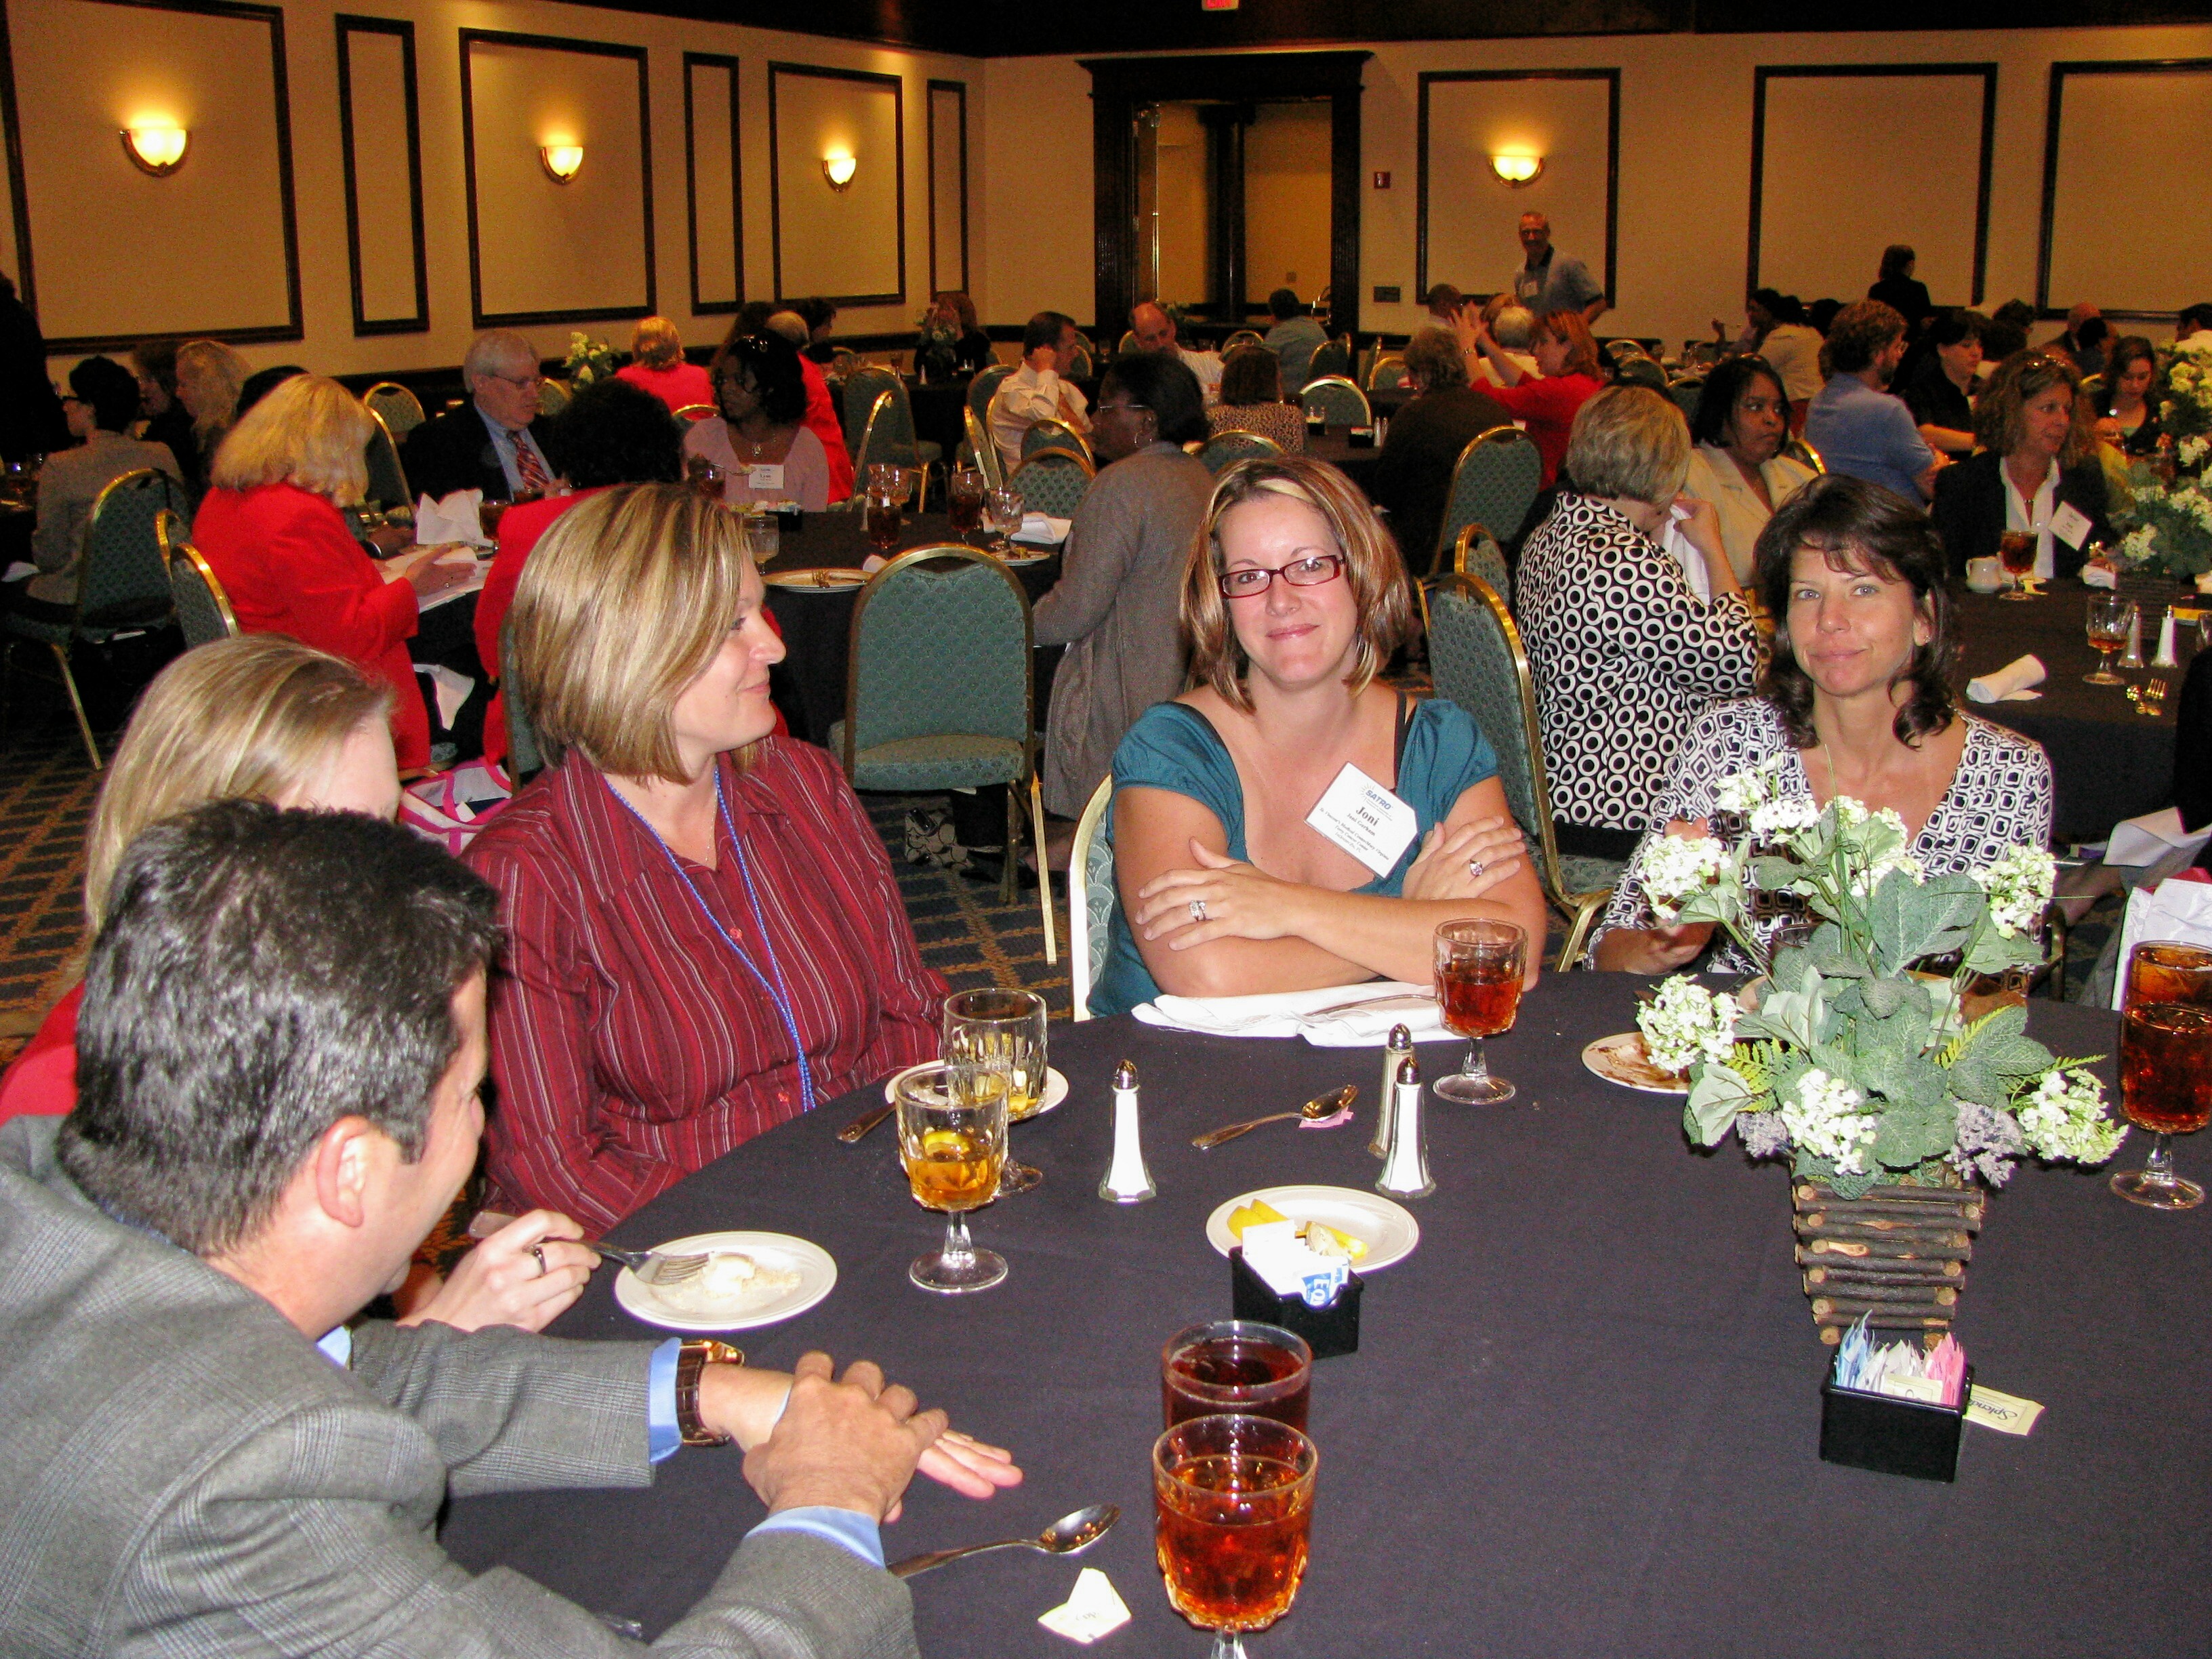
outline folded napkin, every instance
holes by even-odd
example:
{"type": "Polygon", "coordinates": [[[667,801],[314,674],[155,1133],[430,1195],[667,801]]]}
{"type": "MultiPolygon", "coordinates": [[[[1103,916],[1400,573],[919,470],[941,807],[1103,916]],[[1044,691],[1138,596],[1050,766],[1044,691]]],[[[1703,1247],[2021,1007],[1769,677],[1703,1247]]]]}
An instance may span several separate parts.
{"type": "Polygon", "coordinates": [[[2092,562],[2084,564],[2080,573],[2081,578],[2085,586],[2106,589],[2116,588],[2118,573],[2113,568],[2092,562]]]}
{"type": "Polygon", "coordinates": [[[2212,825],[2193,832],[2185,828],[2179,807],[2170,807],[2119,823],[2113,829],[2102,861],[2108,866],[2137,868],[2153,866],[2177,854],[2192,855],[2212,838],[2212,825]]]}
{"type": "Polygon", "coordinates": [[[1296,992],[1216,998],[1188,998],[1164,994],[1131,1011],[1140,1022],[1168,1029],[1229,1036],[1282,1038],[1302,1036],[1317,1047],[1372,1047],[1384,1042],[1393,1025],[1406,1024],[1417,1042],[1456,1040],[1445,1030],[1430,986],[1380,981],[1296,992]]]}
{"type": "Polygon", "coordinates": [[[441,665],[416,663],[413,665],[417,674],[427,676],[433,681],[438,707],[440,726],[450,729],[455,716],[475,686],[474,679],[441,665]]]}
{"type": "Polygon", "coordinates": [[[463,543],[473,545],[491,545],[491,539],[483,533],[478,511],[483,492],[478,489],[456,490],[435,503],[427,495],[421,497],[416,508],[414,532],[417,542],[425,545],[444,543],[463,543]]]}
{"type": "Polygon", "coordinates": [[[884,568],[888,562],[881,553],[872,553],[865,558],[860,568],[866,573],[872,574],[884,568]]]}
{"type": "Polygon", "coordinates": [[[2021,701],[2038,699],[2042,694],[2029,689],[2045,681],[2047,671],[2038,657],[2027,653],[1995,672],[1970,680],[1966,692],[1971,700],[1985,704],[2002,701],[2021,701]]]}
{"type": "Polygon", "coordinates": [[[1020,529],[1010,538],[1013,541],[1038,545],[1057,545],[1066,538],[1073,520],[1050,517],[1039,513],[1025,513],[1020,529]]]}
{"type": "Polygon", "coordinates": [[[1690,590],[1702,602],[1710,604],[1712,598],[1710,571],[1703,555],[1681,532],[1680,524],[1683,514],[1680,509],[1674,509],[1662,532],[1661,547],[1675,560],[1690,590]]]}

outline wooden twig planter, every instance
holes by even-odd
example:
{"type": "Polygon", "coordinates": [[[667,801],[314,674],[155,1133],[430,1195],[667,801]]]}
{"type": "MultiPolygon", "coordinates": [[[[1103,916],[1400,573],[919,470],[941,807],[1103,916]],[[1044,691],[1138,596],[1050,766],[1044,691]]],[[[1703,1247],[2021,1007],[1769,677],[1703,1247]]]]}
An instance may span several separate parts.
{"type": "Polygon", "coordinates": [[[1856,1198],[1843,1199],[1820,1182],[1799,1180],[1792,1187],[1797,1261],[1822,1342],[1833,1346],[1863,1316],[1875,1332],[1917,1334],[1932,1348],[1950,1328],[1984,1213],[1984,1195],[1976,1189],[1879,1185],[1856,1198]]]}

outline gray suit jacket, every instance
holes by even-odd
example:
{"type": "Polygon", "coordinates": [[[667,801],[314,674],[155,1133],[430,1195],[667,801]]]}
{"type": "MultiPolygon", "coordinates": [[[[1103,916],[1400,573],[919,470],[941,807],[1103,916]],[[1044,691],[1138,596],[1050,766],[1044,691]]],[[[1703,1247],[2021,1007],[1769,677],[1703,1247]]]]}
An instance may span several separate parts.
{"type": "MultiPolygon", "coordinates": [[[[443,1327],[361,1326],[349,1372],[335,1368],[264,1300],[181,1250],[114,1222],[88,1203],[52,1158],[56,1120],[17,1118],[0,1131],[0,1656],[609,1656],[644,1651],[580,1608],[505,1568],[471,1577],[439,1549],[433,1528],[445,1497],[530,1488],[647,1485],[647,1344],[563,1342],[501,1328],[465,1335],[443,1327]]],[[[905,1585],[824,1540],[786,1532],[745,1541],[708,1594],[653,1650],[764,1659],[896,1659],[917,1654],[905,1585]]]]}

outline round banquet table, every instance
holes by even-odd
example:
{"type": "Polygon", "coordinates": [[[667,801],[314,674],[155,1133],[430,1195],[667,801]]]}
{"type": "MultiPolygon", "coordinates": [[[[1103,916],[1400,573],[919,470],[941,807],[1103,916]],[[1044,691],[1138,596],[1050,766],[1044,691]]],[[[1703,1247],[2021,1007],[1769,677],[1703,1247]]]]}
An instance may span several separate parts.
{"type": "Polygon", "coordinates": [[[1382,452],[1378,443],[1354,448],[1350,444],[1348,426],[1328,426],[1318,434],[1309,428],[1306,436],[1305,453],[1340,469],[1371,499],[1375,474],[1382,452]]]}
{"type": "MultiPolygon", "coordinates": [[[[1321,1452],[1310,1569],[1292,1613],[1250,1642],[1255,1659],[1344,1659],[1344,1656],[1838,1656],[1882,1630],[1916,1652],[2027,1656],[2200,1651],[2212,1595],[2192,1538],[2212,1499],[2211,1212],[2157,1214],[2112,1197],[2101,1175],[2026,1165],[1990,1206],[1957,1328],[1982,1383],[2048,1407],[2029,1438],[1968,1427],[1954,1486],[1826,1465],[1818,1459],[1823,1349],[1793,1266],[1785,1169],[1686,1146],[1678,1101],[1602,1085],[1578,1064],[1584,1042],[1628,1026],[1638,979],[1580,974],[1547,978],[1490,1058],[1522,1092],[1504,1108],[1428,1108],[1433,1196],[1411,1205],[1423,1234],[1411,1257],[1366,1279],[1359,1352],[1316,1365],[1310,1426],[1321,1452]]],[[[1310,1181],[1370,1189],[1376,1051],[1193,1036],[1116,1018],[1053,1028],[1053,1059],[1073,1085],[1066,1104],[1013,1133],[1046,1184],[977,1213],[974,1236],[1009,1259],[1009,1279],[983,1295],[939,1299],[908,1283],[906,1264],[939,1237],[941,1219],[910,1201],[888,1126],[848,1149],[833,1134],[881,1092],[864,1090],[762,1136],[668,1192],[613,1232],[633,1248],[701,1230],[756,1227],[810,1237],[835,1256],[841,1277],[828,1300],[793,1321],[739,1338],[757,1363],[785,1367],[808,1348],[877,1359],[966,1429],[1016,1451],[1026,1483],[982,1504],[917,1480],[884,1543],[889,1557],[1026,1532],[1089,1502],[1121,1504],[1121,1523],[1076,1563],[1005,1551],[912,1579],[923,1653],[1063,1658],[1070,1649],[1034,1621],[1067,1596],[1079,1565],[1103,1568],[1135,1616],[1103,1650],[1149,1659],[1202,1655],[1206,1638],[1169,1609],[1153,1559],[1147,1452],[1159,1425],[1158,1349],[1183,1322],[1229,1315],[1229,1269],[1202,1232],[1216,1204],[1261,1186],[1310,1181]],[[1110,1151],[1109,1071],[1125,1055],[1139,1066],[1153,1203],[1120,1208],[1094,1195],[1110,1151]],[[1274,1125],[1203,1154],[1188,1137],[1351,1081],[1363,1089],[1354,1124],[1327,1133],[1274,1125]]],[[[704,1591],[759,1510],[732,1453],[684,1451],[663,1467],[653,1491],[506,1495],[454,1504],[444,1543],[471,1571],[502,1564],[655,1636],[704,1591]]],[[[2111,1048],[2111,1014],[2037,1002],[2030,1030],[2072,1054],[2111,1048]]],[[[658,1335],[616,1310],[603,1273],[554,1332],[588,1339],[658,1335]]],[[[1456,1045],[1423,1044],[1426,1072],[1458,1062],[1456,1045]]],[[[2202,1178],[2208,1149],[2184,1139],[2178,1162],[2202,1178]]]]}
{"type": "MultiPolygon", "coordinates": [[[[2048,581],[2043,597],[2027,604],[1968,592],[1958,596],[1962,676],[1990,674],[2023,654],[2034,653],[2048,670],[2039,700],[1966,705],[1971,711],[2042,743],[2051,757],[2056,786],[2055,836],[2060,841],[2101,839],[2118,821],[2160,809],[2172,802],[2175,726],[2181,683],[2198,638],[2195,626],[2178,628],[2179,668],[2115,671],[2133,684],[2157,676],[2167,680],[2168,696],[2158,717],[2138,714],[2122,687],[2087,685],[2082,678],[2096,666],[2097,653],[2086,643],[2086,601],[2092,590],[2069,578],[2048,581]]],[[[2161,612],[2143,616],[2144,660],[2154,654],[2161,612]]]]}

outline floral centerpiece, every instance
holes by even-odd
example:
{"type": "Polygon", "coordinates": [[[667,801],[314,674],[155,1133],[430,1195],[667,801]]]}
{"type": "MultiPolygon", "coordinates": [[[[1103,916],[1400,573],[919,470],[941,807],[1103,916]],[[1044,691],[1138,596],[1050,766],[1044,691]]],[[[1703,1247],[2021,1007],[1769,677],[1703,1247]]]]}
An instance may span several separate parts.
{"type": "Polygon", "coordinates": [[[2212,499],[2203,477],[2207,459],[2212,456],[2212,344],[2176,347],[2166,370],[2158,414],[2162,437],[2171,444],[2171,453],[2134,462],[2129,469],[2128,501],[2115,503],[2114,520],[2124,533],[2113,556],[2121,574],[2190,580],[2212,570],[2212,499]]]}
{"type": "Polygon", "coordinates": [[[575,389],[615,375],[617,367],[615,353],[607,341],[592,339],[580,331],[571,331],[562,377],[575,389]]]}
{"type": "Polygon", "coordinates": [[[2202,343],[2178,343],[2173,349],[2165,377],[2165,391],[2160,407],[2160,431],[2175,441],[2177,462],[2185,470],[2201,469],[2212,443],[2212,341],[2202,343]]]}
{"type": "Polygon", "coordinates": [[[961,337],[959,327],[933,310],[925,313],[916,320],[919,332],[915,360],[916,373],[924,380],[943,380],[956,377],[959,368],[958,350],[961,337]]]}

